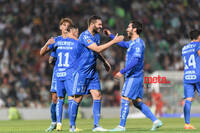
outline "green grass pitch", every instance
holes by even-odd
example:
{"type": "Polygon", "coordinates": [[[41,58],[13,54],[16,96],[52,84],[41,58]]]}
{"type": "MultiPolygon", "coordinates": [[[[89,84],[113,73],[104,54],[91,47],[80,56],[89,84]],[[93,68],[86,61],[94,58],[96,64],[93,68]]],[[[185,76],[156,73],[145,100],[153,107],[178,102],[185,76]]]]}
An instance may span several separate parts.
{"type": "MultiPolygon", "coordinates": [[[[50,120],[17,120],[15,121],[0,121],[0,133],[44,133],[46,128],[50,125],[50,120]]],[[[200,133],[200,118],[193,118],[191,119],[191,123],[198,129],[196,130],[185,130],[183,129],[184,123],[184,119],[178,118],[162,118],[161,120],[163,121],[164,125],[156,131],[153,131],[154,132],[159,133],[195,133],[200,133]]],[[[152,125],[151,121],[147,119],[127,119],[126,133],[153,133],[149,131],[152,125]]],[[[92,133],[91,128],[92,130],[92,125],[93,121],[90,119],[78,119],[77,122],[77,127],[84,130],[83,131],[79,133],[92,133]]],[[[100,122],[103,127],[107,129],[111,129],[115,127],[119,124],[120,119],[101,119],[101,122],[100,122]]],[[[64,133],[68,132],[69,125],[69,121],[64,119],[63,124],[63,130],[58,133],[64,133]]],[[[58,132],[56,131],[53,131],[52,133],[58,132]]]]}

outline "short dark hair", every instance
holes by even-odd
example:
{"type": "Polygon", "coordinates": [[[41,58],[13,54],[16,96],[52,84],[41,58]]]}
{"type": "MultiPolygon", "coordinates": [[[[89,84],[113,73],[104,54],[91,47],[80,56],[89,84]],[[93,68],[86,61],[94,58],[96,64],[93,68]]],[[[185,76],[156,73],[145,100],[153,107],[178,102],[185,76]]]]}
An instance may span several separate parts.
{"type": "Polygon", "coordinates": [[[69,25],[69,28],[68,26],[67,30],[69,33],[71,29],[78,29],[78,27],[77,26],[72,24],[73,25],[69,25]]]}
{"type": "Polygon", "coordinates": [[[195,29],[191,31],[190,31],[189,35],[191,40],[195,40],[199,37],[197,36],[200,36],[200,30],[195,29]]]}
{"type": "Polygon", "coordinates": [[[143,27],[141,22],[134,20],[133,19],[130,23],[132,24],[132,28],[137,28],[136,33],[137,31],[137,33],[139,36],[142,31],[143,27]]]}
{"type": "Polygon", "coordinates": [[[92,24],[90,23],[95,23],[97,19],[98,20],[101,20],[101,17],[99,16],[94,15],[90,17],[88,21],[88,25],[92,24]]]}
{"type": "Polygon", "coordinates": [[[59,25],[61,25],[65,22],[69,23],[71,26],[73,23],[73,21],[69,18],[62,18],[59,23],[59,25]]]}

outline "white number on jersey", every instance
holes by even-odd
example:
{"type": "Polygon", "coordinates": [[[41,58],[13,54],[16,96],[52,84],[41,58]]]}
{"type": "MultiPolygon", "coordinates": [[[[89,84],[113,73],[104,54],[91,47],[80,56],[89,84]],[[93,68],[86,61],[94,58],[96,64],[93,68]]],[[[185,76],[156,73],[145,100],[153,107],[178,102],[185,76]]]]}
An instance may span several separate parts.
{"type": "Polygon", "coordinates": [[[187,69],[192,66],[195,70],[196,66],[195,57],[193,53],[192,56],[191,54],[189,58],[187,63],[186,59],[184,55],[184,59],[185,69],[187,69]]]}
{"type": "Polygon", "coordinates": [[[63,58],[63,54],[61,51],[58,55],[59,56],[59,60],[58,67],[63,67],[61,66],[68,67],[69,66],[68,62],[69,58],[69,53],[65,53],[64,56],[63,58]],[[62,63],[62,59],[64,58],[65,61],[63,65],[62,63]]]}

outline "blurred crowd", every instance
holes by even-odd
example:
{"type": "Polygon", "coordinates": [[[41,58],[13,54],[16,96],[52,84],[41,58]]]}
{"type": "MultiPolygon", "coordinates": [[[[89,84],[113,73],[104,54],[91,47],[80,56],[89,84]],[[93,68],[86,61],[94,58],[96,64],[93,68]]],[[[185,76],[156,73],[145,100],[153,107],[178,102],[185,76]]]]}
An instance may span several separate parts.
{"type": "MultiPolygon", "coordinates": [[[[200,0],[134,0],[75,0],[0,0],[0,108],[13,106],[22,107],[34,107],[32,108],[48,107],[50,102],[50,93],[49,93],[51,82],[52,68],[48,63],[48,56],[42,57],[39,56],[39,50],[51,36],[56,36],[60,34],[58,26],[59,20],[64,17],[69,17],[78,25],[81,32],[87,28],[87,20],[90,16],[95,14],[101,16],[103,20],[103,26],[110,29],[114,33],[118,33],[126,35],[126,28],[130,20],[135,19],[141,21],[144,25],[144,30],[142,37],[145,41],[146,45],[145,58],[145,72],[150,73],[156,70],[183,70],[183,63],[181,57],[181,49],[183,45],[189,42],[187,33],[194,28],[199,29],[200,25],[199,21],[200,15],[200,0]]],[[[120,89],[122,85],[120,81],[114,80],[112,75],[124,67],[125,54],[125,49],[119,48],[118,46],[114,46],[103,53],[112,66],[112,72],[108,73],[105,70],[102,65],[97,65],[101,79],[103,98],[103,106],[120,106],[120,89]]],[[[109,40],[102,34],[102,43],[109,40]]],[[[85,102],[92,102],[86,99],[85,102]]]]}

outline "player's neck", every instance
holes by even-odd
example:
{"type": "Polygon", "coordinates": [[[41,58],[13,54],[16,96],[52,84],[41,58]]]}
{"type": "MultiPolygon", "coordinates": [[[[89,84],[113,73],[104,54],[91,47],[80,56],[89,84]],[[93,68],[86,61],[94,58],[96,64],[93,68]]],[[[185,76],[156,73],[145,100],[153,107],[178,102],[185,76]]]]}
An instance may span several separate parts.
{"type": "Polygon", "coordinates": [[[61,35],[63,38],[67,38],[67,33],[66,35],[65,33],[61,35]]]}
{"type": "Polygon", "coordinates": [[[191,40],[191,42],[200,42],[197,40],[191,40]]]}
{"type": "Polygon", "coordinates": [[[68,34],[67,37],[77,40],[78,40],[77,37],[73,36],[72,34],[68,34]]]}
{"type": "Polygon", "coordinates": [[[132,41],[137,40],[135,39],[139,38],[139,35],[137,34],[133,34],[131,38],[132,41]]]}
{"type": "Polygon", "coordinates": [[[95,33],[91,27],[88,27],[88,30],[94,37],[95,33]]]}

